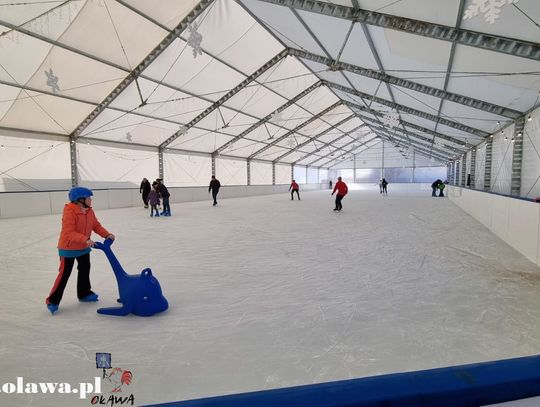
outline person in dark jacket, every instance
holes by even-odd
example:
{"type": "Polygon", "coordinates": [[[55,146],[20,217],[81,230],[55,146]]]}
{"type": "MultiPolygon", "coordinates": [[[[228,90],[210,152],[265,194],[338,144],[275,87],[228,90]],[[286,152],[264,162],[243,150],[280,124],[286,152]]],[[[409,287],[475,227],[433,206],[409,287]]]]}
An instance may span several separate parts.
{"type": "Polygon", "coordinates": [[[294,200],[293,195],[294,197],[294,192],[296,192],[298,199],[299,200],[300,200],[299,191],[299,185],[295,182],[294,178],[289,188],[289,190],[291,193],[291,200],[294,200]]]}
{"type": "Polygon", "coordinates": [[[213,203],[213,207],[217,205],[217,197],[219,190],[221,186],[220,182],[215,178],[217,177],[213,176],[212,175],[208,190],[209,193],[212,192],[213,203]]]}
{"type": "Polygon", "coordinates": [[[171,216],[170,204],[169,203],[170,193],[169,193],[167,188],[163,183],[163,179],[160,178],[156,179],[157,184],[158,184],[156,189],[159,193],[163,201],[163,212],[160,214],[166,216],[171,216]]]}
{"type": "Polygon", "coordinates": [[[151,186],[150,183],[147,178],[143,178],[143,179],[140,185],[140,193],[142,193],[142,199],[144,203],[144,207],[148,209],[148,196],[151,190],[151,186]]]}
{"type": "Polygon", "coordinates": [[[341,177],[338,177],[338,181],[336,183],[333,191],[331,195],[333,195],[337,190],[337,193],[335,201],[335,206],[334,211],[341,211],[342,207],[341,201],[348,192],[348,188],[346,184],[343,182],[341,177]]]}
{"type": "Polygon", "coordinates": [[[381,182],[382,189],[381,192],[382,194],[387,195],[387,187],[388,183],[385,179],[384,177],[381,182]]]}
{"type": "Polygon", "coordinates": [[[151,207],[151,212],[150,216],[153,217],[155,211],[155,216],[157,217],[161,216],[159,214],[158,206],[160,205],[159,193],[157,190],[158,186],[158,182],[153,182],[152,186],[153,188],[150,192],[148,198],[149,203],[151,207]]]}
{"type": "Polygon", "coordinates": [[[438,179],[434,181],[431,186],[432,188],[432,197],[436,197],[437,196],[436,193],[439,186],[442,182],[442,180],[438,179]]]}

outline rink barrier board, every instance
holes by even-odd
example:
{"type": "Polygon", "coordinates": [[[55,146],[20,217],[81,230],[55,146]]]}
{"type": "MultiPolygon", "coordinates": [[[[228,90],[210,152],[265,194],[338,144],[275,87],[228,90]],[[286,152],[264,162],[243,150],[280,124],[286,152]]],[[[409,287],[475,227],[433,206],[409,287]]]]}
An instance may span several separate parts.
{"type": "MultiPolygon", "coordinates": [[[[38,192],[30,191],[28,192],[12,192],[0,193],[0,218],[7,218],[55,214],[61,213],[67,201],[67,191],[48,191],[38,192]]],[[[106,190],[94,189],[93,208],[97,210],[137,207],[142,206],[142,199],[138,189],[110,189],[106,190]]],[[[223,186],[220,190],[219,199],[287,193],[289,185],[281,185],[223,186]]],[[[170,203],[176,203],[211,200],[211,196],[208,192],[208,187],[169,187],[169,191],[171,194],[170,203]]],[[[326,184],[305,184],[301,186],[301,191],[311,191],[328,188],[326,184]]]]}
{"type": "Polygon", "coordinates": [[[519,358],[410,372],[385,375],[294,387],[237,394],[151,405],[157,407],[268,407],[272,406],[289,407],[448,407],[475,407],[519,400],[540,395],[540,355],[519,358]]]}
{"type": "Polygon", "coordinates": [[[488,193],[450,185],[448,196],[452,202],[481,223],[493,233],[538,266],[540,266],[540,205],[536,202],[495,194],[488,193]]]}

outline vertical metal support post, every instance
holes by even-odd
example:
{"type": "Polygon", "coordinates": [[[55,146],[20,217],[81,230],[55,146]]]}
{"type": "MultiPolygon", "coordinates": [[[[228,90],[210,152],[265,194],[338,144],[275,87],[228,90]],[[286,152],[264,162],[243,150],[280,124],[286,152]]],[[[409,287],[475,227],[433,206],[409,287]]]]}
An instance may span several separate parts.
{"type": "Polygon", "coordinates": [[[380,179],[384,178],[384,139],[382,142],[382,155],[381,170],[380,179]]]}
{"type": "Polygon", "coordinates": [[[158,163],[159,169],[158,167],[159,173],[159,178],[164,179],[164,169],[163,154],[163,150],[164,149],[160,148],[158,150],[158,163]]]}
{"type": "Polygon", "coordinates": [[[251,185],[251,179],[250,166],[251,160],[248,159],[247,162],[247,184],[248,186],[251,185]]]}
{"type": "Polygon", "coordinates": [[[471,175],[470,189],[476,189],[476,185],[475,181],[476,175],[476,149],[474,146],[471,152],[471,160],[470,177],[471,175]]]}
{"type": "Polygon", "coordinates": [[[212,155],[211,160],[211,174],[212,176],[216,176],[216,166],[215,155],[212,155]]]}
{"type": "Polygon", "coordinates": [[[76,141],[74,137],[70,137],[70,151],[71,173],[71,181],[72,187],[74,187],[78,185],[78,173],[77,156],[77,152],[76,141]]]}
{"type": "Polygon", "coordinates": [[[525,122],[525,118],[521,117],[515,121],[515,127],[514,134],[512,139],[513,147],[512,174],[511,185],[511,196],[520,196],[521,192],[522,163],[523,155],[523,133],[525,122]]]}
{"type": "Polygon", "coordinates": [[[276,166],[275,162],[272,162],[272,185],[276,185],[276,166]]]}
{"type": "Polygon", "coordinates": [[[491,191],[491,182],[492,160],[492,138],[488,138],[486,141],[485,165],[484,182],[484,191],[489,192],[491,191]]]}

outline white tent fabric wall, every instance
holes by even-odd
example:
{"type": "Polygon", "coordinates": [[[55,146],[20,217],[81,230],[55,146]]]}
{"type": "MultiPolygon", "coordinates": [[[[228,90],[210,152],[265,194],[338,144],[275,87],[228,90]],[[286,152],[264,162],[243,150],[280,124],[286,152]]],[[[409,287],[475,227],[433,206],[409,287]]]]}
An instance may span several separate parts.
{"type": "Polygon", "coordinates": [[[180,187],[203,186],[207,186],[210,181],[212,173],[211,164],[211,157],[193,154],[192,155],[167,152],[163,156],[164,166],[164,182],[169,187],[180,187]]]}
{"type": "Polygon", "coordinates": [[[521,188],[521,195],[526,197],[533,198],[540,196],[540,111],[540,107],[530,114],[531,121],[525,121],[525,125],[522,137],[523,137],[522,179],[521,188]]]}
{"type": "Polygon", "coordinates": [[[301,166],[294,166],[293,169],[293,177],[296,181],[299,184],[303,184],[307,183],[307,167],[301,166]]]}
{"type": "Polygon", "coordinates": [[[291,165],[281,164],[276,164],[275,167],[275,183],[276,185],[281,184],[290,184],[291,182],[291,165]]]}
{"type": "Polygon", "coordinates": [[[491,182],[491,192],[495,192],[505,194],[511,194],[512,165],[513,157],[513,148],[514,144],[510,141],[514,134],[515,125],[512,125],[504,129],[504,135],[502,132],[498,132],[493,136],[492,155],[491,182]]]}
{"type": "Polygon", "coordinates": [[[328,183],[329,179],[328,171],[327,169],[319,168],[319,183],[328,183]]]}
{"type": "Polygon", "coordinates": [[[216,170],[216,176],[220,181],[222,185],[247,185],[247,162],[244,160],[238,160],[223,158],[216,158],[215,162],[216,170]]]}
{"type": "Polygon", "coordinates": [[[250,179],[251,185],[272,185],[272,164],[263,162],[255,161],[250,161],[250,179]]]}
{"type": "Polygon", "coordinates": [[[308,184],[312,184],[319,183],[319,173],[317,168],[311,167],[307,167],[307,182],[308,184]]]}
{"type": "Polygon", "coordinates": [[[484,190],[485,186],[485,172],[486,150],[486,143],[484,142],[476,148],[476,154],[475,177],[475,189],[480,190],[484,190]]]}
{"type": "Polygon", "coordinates": [[[89,144],[77,143],[77,164],[79,176],[78,183],[90,188],[106,189],[125,188],[132,188],[139,187],[141,180],[145,177],[150,179],[151,175],[157,173],[159,168],[157,151],[142,147],[132,146],[129,150],[120,146],[110,146],[103,143],[93,143],[89,144]]]}
{"type": "Polygon", "coordinates": [[[68,189],[71,185],[71,170],[69,162],[69,143],[53,137],[49,140],[4,136],[9,132],[0,130],[0,192],[31,191],[39,191],[68,189]]]}

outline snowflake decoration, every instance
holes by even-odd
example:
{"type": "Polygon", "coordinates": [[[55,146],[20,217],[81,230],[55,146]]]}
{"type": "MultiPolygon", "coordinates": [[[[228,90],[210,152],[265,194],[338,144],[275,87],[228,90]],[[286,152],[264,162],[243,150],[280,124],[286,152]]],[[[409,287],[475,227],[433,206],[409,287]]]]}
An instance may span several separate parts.
{"type": "Polygon", "coordinates": [[[177,135],[183,135],[187,134],[189,127],[185,125],[181,125],[177,133],[179,134],[177,135]]]}
{"type": "Polygon", "coordinates": [[[470,4],[468,8],[464,14],[463,20],[470,19],[476,16],[480,13],[483,13],[485,20],[491,24],[494,24],[497,19],[498,19],[501,12],[501,8],[505,5],[510,5],[519,1],[520,0],[472,0],[472,4],[470,4]]]}
{"type": "Polygon", "coordinates": [[[48,71],[44,71],[44,72],[47,77],[47,85],[51,87],[53,92],[55,92],[55,93],[60,91],[60,89],[58,85],[58,77],[54,75],[54,74],[51,67],[48,71]]]}
{"type": "Polygon", "coordinates": [[[278,123],[283,121],[283,112],[274,111],[276,112],[272,113],[269,120],[275,123],[278,123]]]}
{"type": "Polygon", "coordinates": [[[290,136],[289,138],[288,145],[289,143],[289,148],[293,148],[297,146],[296,145],[295,140],[293,136],[290,136]]]}
{"type": "Polygon", "coordinates": [[[398,127],[400,123],[399,113],[395,112],[389,112],[383,116],[381,120],[384,125],[391,128],[398,127]]]}
{"type": "Polygon", "coordinates": [[[198,55],[202,55],[202,51],[201,44],[203,38],[202,34],[201,34],[197,31],[198,27],[196,23],[193,23],[188,25],[188,30],[189,28],[190,34],[187,43],[187,44],[193,48],[193,55],[195,59],[198,55]]]}
{"type": "Polygon", "coordinates": [[[132,142],[132,135],[128,132],[126,135],[126,139],[128,142],[132,142]]]}

